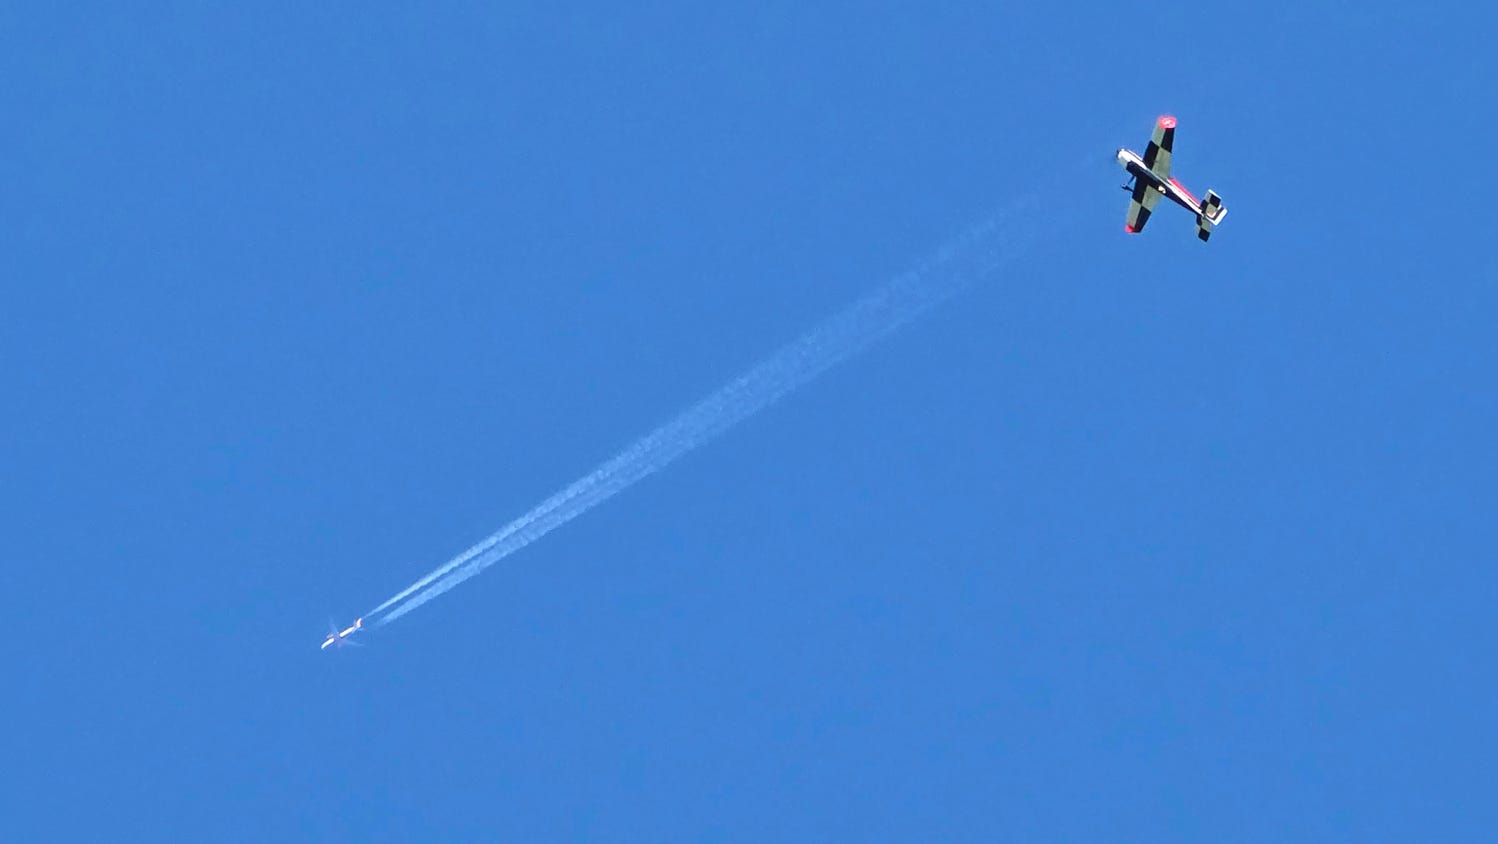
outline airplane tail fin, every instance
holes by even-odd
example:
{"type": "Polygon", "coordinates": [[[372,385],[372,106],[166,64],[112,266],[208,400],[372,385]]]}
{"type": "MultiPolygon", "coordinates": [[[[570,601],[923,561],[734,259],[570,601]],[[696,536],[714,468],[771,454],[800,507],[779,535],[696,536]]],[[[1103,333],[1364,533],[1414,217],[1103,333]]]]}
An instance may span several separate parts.
{"type": "Polygon", "coordinates": [[[1198,216],[1198,238],[1204,242],[1208,240],[1215,226],[1220,223],[1225,216],[1227,210],[1220,196],[1211,190],[1207,190],[1205,199],[1202,203],[1201,212],[1198,216]]]}

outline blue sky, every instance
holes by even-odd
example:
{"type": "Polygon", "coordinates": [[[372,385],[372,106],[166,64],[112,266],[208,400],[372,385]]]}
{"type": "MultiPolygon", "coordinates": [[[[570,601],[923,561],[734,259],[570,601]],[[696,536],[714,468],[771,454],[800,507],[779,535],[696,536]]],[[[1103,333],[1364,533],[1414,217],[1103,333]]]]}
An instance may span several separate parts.
{"type": "Polygon", "coordinates": [[[1075,5],[762,3],[740,6],[331,2],[230,7],[61,4],[0,11],[0,389],[0,495],[5,593],[0,789],[7,839],[36,841],[791,840],[1307,841],[1473,839],[1494,827],[1494,577],[1495,265],[1486,208],[1494,191],[1492,13],[1386,3],[1075,5]],[[972,224],[1024,200],[1035,208],[1013,227],[1029,243],[1003,272],[694,454],[348,651],[317,651],[328,617],[347,622],[972,224]],[[1205,248],[1180,209],[1163,207],[1142,236],[1125,236],[1116,147],[1142,149],[1155,116],[1178,116],[1175,173],[1189,188],[1222,193],[1231,215],[1205,248]]]}

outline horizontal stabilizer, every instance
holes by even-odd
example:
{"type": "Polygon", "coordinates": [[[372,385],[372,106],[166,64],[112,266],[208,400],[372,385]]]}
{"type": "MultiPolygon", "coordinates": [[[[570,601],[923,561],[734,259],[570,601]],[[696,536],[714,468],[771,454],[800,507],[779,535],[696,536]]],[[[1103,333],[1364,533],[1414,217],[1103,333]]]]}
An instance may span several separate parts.
{"type": "Polygon", "coordinates": [[[1202,215],[1215,225],[1219,224],[1225,216],[1227,210],[1220,196],[1213,191],[1209,189],[1202,204],[1202,215]]]}
{"type": "Polygon", "coordinates": [[[1198,238],[1204,242],[1208,240],[1215,226],[1220,223],[1225,216],[1227,210],[1220,197],[1213,190],[1208,190],[1201,206],[1201,212],[1198,217],[1198,238]]]}

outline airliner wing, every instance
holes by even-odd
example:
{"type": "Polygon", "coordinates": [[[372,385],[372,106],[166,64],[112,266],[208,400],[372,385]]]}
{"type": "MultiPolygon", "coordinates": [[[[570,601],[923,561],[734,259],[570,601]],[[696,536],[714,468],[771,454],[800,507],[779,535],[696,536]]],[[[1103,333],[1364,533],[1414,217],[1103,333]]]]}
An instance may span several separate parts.
{"type": "Polygon", "coordinates": [[[1176,118],[1166,115],[1158,119],[1151,139],[1142,157],[1143,163],[1157,176],[1163,181],[1170,179],[1170,167],[1174,132],[1176,125],[1176,118]]]}

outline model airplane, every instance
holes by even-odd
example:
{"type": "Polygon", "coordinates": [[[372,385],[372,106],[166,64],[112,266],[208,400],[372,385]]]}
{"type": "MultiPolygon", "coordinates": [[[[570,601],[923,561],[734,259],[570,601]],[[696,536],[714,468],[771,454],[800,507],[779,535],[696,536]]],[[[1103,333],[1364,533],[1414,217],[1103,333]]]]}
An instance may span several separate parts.
{"type": "Polygon", "coordinates": [[[1225,217],[1226,209],[1216,192],[1207,190],[1205,201],[1199,201],[1170,175],[1173,139],[1176,122],[1174,117],[1166,115],[1158,119],[1152,137],[1143,156],[1123,148],[1117,150],[1116,159],[1130,175],[1130,182],[1122,187],[1132,193],[1125,228],[1130,233],[1141,232],[1160,198],[1164,196],[1196,215],[1199,239],[1207,242],[1214,227],[1225,217]]]}
{"type": "Polygon", "coordinates": [[[347,645],[358,645],[359,643],[348,637],[362,629],[362,618],[356,620],[354,624],[339,632],[335,625],[330,625],[330,630],[328,635],[321,645],[321,649],[326,649],[330,647],[341,647],[347,645]]]}

